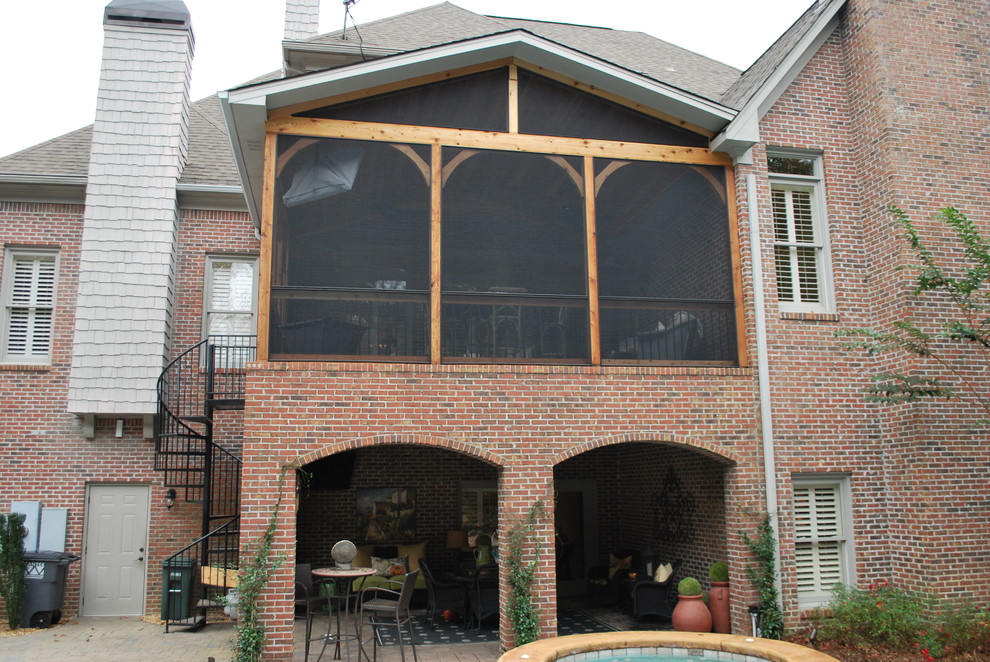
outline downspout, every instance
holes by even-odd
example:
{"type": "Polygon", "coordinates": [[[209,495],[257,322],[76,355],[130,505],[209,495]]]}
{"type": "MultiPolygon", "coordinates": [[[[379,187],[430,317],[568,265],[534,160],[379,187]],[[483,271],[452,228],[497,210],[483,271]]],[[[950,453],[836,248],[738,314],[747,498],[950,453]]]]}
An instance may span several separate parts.
{"type": "Polygon", "coordinates": [[[771,518],[770,524],[774,540],[774,548],[778,569],[775,579],[775,584],[779,599],[782,595],[782,583],[780,569],[781,549],[779,532],[774,520],[778,513],[778,508],[773,425],[766,324],[766,315],[763,284],[762,252],[759,237],[759,219],[756,192],[756,175],[749,172],[746,176],[747,208],[749,223],[752,264],[759,395],[765,482],[767,511],[771,518]]]}

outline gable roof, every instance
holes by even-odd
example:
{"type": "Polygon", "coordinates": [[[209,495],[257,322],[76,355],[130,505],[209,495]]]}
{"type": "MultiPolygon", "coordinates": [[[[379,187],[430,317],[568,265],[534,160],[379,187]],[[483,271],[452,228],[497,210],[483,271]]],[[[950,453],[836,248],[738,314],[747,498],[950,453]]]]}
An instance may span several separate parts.
{"type": "Polygon", "coordinates": [[[347,39],[342,39],[342,29],[314,38],[312,43],[354,48],[364,47],[389,50],[396,53],[417,50],[517,29],[521,29],[546,39],[705,98],[717,100],[742,74],[738,69],[640,32],[617,30],[602,27],[479,15],[447,2],[376,21],[346,30],[347,39]]]}
{"type": "Polygon", "coordinates": [[[840,23],[840,12],[847,0],[817,0],[721,97],[721,102],[739,110],[738,114],[712,143],[713,148],[730,154],[735,158],[743,158],[752,144],[759,141],[759,121],[803,69],[840,23]]]}
{"type": "MultiPolygon", "coordinates": [[[[446,2],[347,29],[346,39],[339,29],[314,38],[299,46],[315,51],[334,52],[352,64],[371,57],[378,58],[463,43],[475,39],[514,32],[534,36],[536,41],[589,57],[656,83],[686,97],[709,100],[711,108],[738,109],[753,101],[818,24],[822,15],[845,0],[818,0],[745,74],[724,64],[642,33],[597,27],[480,15],[446,2]]],[[[191,104],[187,161],[179,183],[180,195],[183,189],[240,189],[241,183],[220,100],[216,94],[191,104]]],[[[87,175],[92,127],[88,126],[0,159],[0,179],[7,181],[36,182],[56,180],[84,187],[87,175]]],[[[277,71],[245,84],[257,85],[259,81],[286,80],[277,71]]]]}

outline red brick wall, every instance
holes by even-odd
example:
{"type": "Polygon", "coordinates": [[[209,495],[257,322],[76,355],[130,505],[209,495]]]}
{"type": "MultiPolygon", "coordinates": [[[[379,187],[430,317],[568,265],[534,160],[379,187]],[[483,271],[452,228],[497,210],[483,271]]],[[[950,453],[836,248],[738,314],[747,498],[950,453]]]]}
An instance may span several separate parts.
{"type": "MultiPolygon", "coordinates": [[[[94,439],[83,438],[81,420],[65,411],[73,334],[79,252],[83,223],[83,205],[0,202],[0,239],[4,246],[38,246],[59,248],[57,292],[52,363],[48,366],[0,366],[0,509],[7,511],[12,500],[39,501],[45,507],[69,508],[66,550],[82,556],[86,486],[93,483],[136,483],[150,486],[150,522],[147,561],[147,613],[157,615],[161,589],[160,561],[199,536],[201,506],[179,500],[171,511],[166,510],[161,474],[153,470],[153,441],[143,438],[143,421],[126,418],[123,437],[115,438],[116,419],[98,417],[94,439]]],[[[185,213],[180,238],[181,250],[177,267],[176,337],[173,349],[178,352],[199,339],[201,331],[203,272],[206,252],[256,254],[257,242],[246,214],[201,211],[185,213]]],[[[64,613],[70,617],[78,614],[83,562],[69,566],[64,613]]],[[[232,446],[240,445],[240,412],[226,412],[219,432],[232,446]]],[[[3,268],[3,254],[0,250],[0,274],[3,268]]]]}
{"type": "MultiPolygon", "coordinates": [[[[420,459],[433,457],[401,444],[419,444],[479,458],[499,468],[501,536],[539,498],[550,504],[554,465],[573,457],[557,473],[562,477],[588,475],[580,453],[616,443],[640,441],[665,443],[607,451],[616,458],[604,461],[603,491],[619,487],[615,502],[620,510],[646,512],[614,529],[618,538],[643,543],[653,535],[647,502],[667,466],[674,466],[698,503],[694,538],[681,547],[705,573],[709,560],[728,556],[730,562],[742,568],[740,550],[727,548],[725,538],[749,525],[738,511],[725,511],[722,493],[725,470],[734,474],[734,485],[758,482],[759,467],[754,424],[754,383],[750,369],[686,369],[471,366],[451,366],[269,363],[250,373],[245,421],[245,543],[255,539],[272,512],[278,467],[296,461],[307,462],[346,449],[383,446],[382,464],[393,468],[411,457],[408,482],[429,480],[414,470],[420,459]]],[[[555,631],[554,567],[546,563],[538,572],[536,591],[544,633],[555,631]]],[[[292,556],[297,535],[294,503],[286,503],[278,546],[292,556]]],[[[274,610],[269,617],[275,652],[283,651],[292,623],[287,611],[274,610]]],[[[545,550],[552,549],[552,522],[547,518],[534,535],[545,550]]],[[[455,492],[459,475],[438,479],[439,499],[446,500],[455,492]]],[[[273,582],[271,595],[287,595],[292,581],[286,569],[273,582]]],[[[755,511],[761,507],[757,490],[742,494],[738,503],[755,511]]],[[[306,503],[298,521],[310,522],[306,503]]],[[[346,504],[339,515],[346,524],[350,517],[346,504]]],[[[424,508],[424,497],[417,496],[418,507],[424,508]]],[[[336,517],[332,505],[326,519],[336,517]]],[[[601,450],[587,454],[600,458],[601,450]]]]}

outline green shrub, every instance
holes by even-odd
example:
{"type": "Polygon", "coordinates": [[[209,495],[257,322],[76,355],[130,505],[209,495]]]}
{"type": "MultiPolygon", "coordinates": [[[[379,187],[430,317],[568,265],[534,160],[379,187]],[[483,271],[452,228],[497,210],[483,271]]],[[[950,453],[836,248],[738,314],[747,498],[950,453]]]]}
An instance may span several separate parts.
{"type": "Polygon", "coordinates": [[[919,639],[932,626],[930,601],[920,594],[900,589],[884,582],[879,582],[864,590],[839,585],[834,591],[834,596],[824,609],[815,611],[812,618],[818,628],[820,637],[845,645],[854,646],[880,646],[894,650],[912,650],[919,639]]]}
{"type": "Polygon", "coordinates": [[[918,655],[923,660],[930,661],[950,653],[970,653],[990,650],[990,608],[956,600],[939,602],[927,594],[901,589],[881,581],[864,590],[840,586],[835,589],[833,599],[824,607],[812,613],[812,622],[818,630],[818,640],[832,642],[847,646],[877,648],[893,652],[918,655]]]}
{"type": "Polygon", "coordinates": [[[4,599],[8,624],[11,629],[19,629],[21,622],[22,610],[26,592],[25,573],[26,564],[24,556],[23,541],[27,531],[24,525],[25,515],[18,513],[0,514],[0,596],[4,599]]]}
{"type": "Polygon", "coordinates": [[[711,565],[709,571],[709,577],[712,582],[729,582],[729,573],[727,563],[719,561],[711,565]]]}
{"type": "Polygon", "coordinates": [[[976,606],[966,601],[954,602],[942,611],[941,618],[942,626],[937,630],[941,633],[946,648],[957,651],[973,651],[990,649],[990,608],[976,606]]]}
{"type": "Polygon", "coordinates": [[[699,581],[692,577],[684,577],[678,584],[678,594],[682,596],[697,596],[702,595],[702,589],[699,581]]]}

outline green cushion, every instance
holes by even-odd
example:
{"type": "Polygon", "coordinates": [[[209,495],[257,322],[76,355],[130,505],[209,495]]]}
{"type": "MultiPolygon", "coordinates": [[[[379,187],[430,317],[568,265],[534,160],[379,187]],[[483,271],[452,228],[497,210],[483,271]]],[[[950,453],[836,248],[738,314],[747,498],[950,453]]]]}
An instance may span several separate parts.
{"type": "MultiPolygon", "coordinates": [[[[396,575],[390,578],[386,578],[378,575],[372,575],[365,577],[361,577],[352,581],[352,592],[358,592],[367,587],[380,587],[392,589],[397,591],[401,589],[401,583],[406,575],[396,575]]],[[[427,587],[425,578],[422,573],[417,578],[415,589],[426,589],[427,587]]]]}

